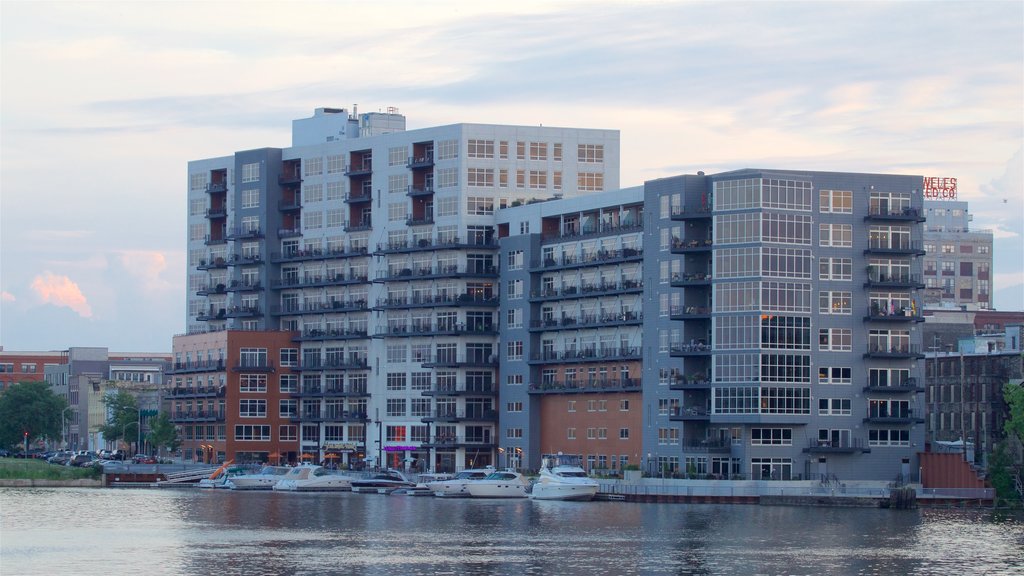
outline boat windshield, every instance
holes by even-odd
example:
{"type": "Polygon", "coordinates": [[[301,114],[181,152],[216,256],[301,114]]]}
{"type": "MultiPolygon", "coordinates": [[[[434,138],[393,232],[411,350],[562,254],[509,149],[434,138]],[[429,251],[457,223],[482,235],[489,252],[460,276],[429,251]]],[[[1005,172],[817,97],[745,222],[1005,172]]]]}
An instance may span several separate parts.
{"type": "Polygon", "coordinates": [[[486,480],[513,480],[517,477],[515,474],[506,472],[494,472],[485,477],[486,480]]]}
{"type": "Polygon", "coordinates": [[[578,478],[586,478],[587,474],[582,471],[577,471],[569,470],[567,471],[559,471],[558,475],[563,477],[578,478]]]}

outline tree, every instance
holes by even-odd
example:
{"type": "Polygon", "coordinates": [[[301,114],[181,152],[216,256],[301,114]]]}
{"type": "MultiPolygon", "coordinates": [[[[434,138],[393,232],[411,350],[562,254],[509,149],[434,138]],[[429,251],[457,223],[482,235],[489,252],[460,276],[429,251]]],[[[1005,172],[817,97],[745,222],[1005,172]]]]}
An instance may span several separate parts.
{"type": "Polygon", "coordinates": [[[148,441],[159,450],[166,448],[171,451],[175,450],[179,447],[180,443],[175,426],[171,422],[167,412],[160,412],[157,416],[151,419],[149,424],[150,430],[147,436],[148,441]]]}
{"type": "Polygon", "coordinates": [[[62,433],[62,419],[67,404],[65,399],[53,393],[46,382],[22,382],[11,386],[0,395],[0,446],[11,446],[23,443],[26,431],[30,440],[42,438],[60,438],[62,433]]]}
{"type": "Polygon", "coordinates": [[[1015,436],[1019,442],[1024,443],[1024,386],[1017,384],[1008,383],[1003,386],[1003,396],[1008,408],[1008,417],[1004,425],[1004,431],[1008,436],[1011,435],[1015,436]]]}
{"type": "Polygon", "coordinates": [[[127,446],[138,439],[139,429],[139,416],[137,399],[130,393],[124,390],[120,390],[115,393],[107,395],[104,400],[107,410],[107,420],[105,425],[101,426],[101,431],[105,440],[113,442],[121,439],[127,446]]]}

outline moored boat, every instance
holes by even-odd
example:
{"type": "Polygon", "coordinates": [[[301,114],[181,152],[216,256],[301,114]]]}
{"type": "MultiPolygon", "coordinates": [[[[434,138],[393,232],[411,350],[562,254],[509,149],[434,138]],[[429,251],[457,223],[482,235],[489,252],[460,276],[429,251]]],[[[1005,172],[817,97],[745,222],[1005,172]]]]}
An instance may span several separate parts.
{"type": "Polygon", "coordinates": [[[273,485],[273,490],[278,491],[301,492],[334,491],[346,491],[351,490],[352,476],[318,465],[304,464],[292,468],[273,485]]]}
{"type": "Polygon", "coordinates": [[[351,481],[351,488],[353,492],[364,493],[377,493],[388,494],[395,490],[402,488],[410,488],[415,487],[416,483],[410,481],[400,472],[396,470],[388,470],[381,472],[372,474],[366,478],[355,479],[351,481]]]}
{"type": "Polygon", "coordinates": [[[467,484],[467,489],[471,497],[478,498],[526,498],[530,486],[523,474],[510,470],[493,472],[483,479],[471,481],[467,484]]]}
{"type": "Polygon", "coordinates": [[[537,500],[559,500],[590,501],[596,494],[599,487],[597,481],[589,477],[586,472],[580,465],[578,456],[559,455],[543,457],[539,477],[532,487],[530,498],[537,500]]]}
{"type": "Polygon", "coordinates": [[[257,472],[253,473],[237,475],[229,477],[226,482],[228,488],[235,490],[271,490],[291,469],[287,467],[279,466],[265,466],[257,472]]]}
{"type": "Polygon", "coordinates": [[[244,473],[245,469],[239,466],[232,467],[230,461],[224,463],[206,478],[200,480],[197,484],[198,487],[204,489],[225,489],[230,487],[226,484],[231,476],[244,473]]]}
{"type": "Polygon", "coordinates": [[[426,496],[432,496],[434,492],[430,489],[429,484],[452,479],[452,474],[434,473],[423,473],[418,476],[413,487],[400,488],[392,492],[393,495],[426,496]]]}
{"type": "Polygon", "coordinates": [[[487,468],[462,470],[449,479],[429,482],[427,486],[434,495],[444,497],[470,497],[467,486],[470,482],[483,479],[496,470],[492,467],[487,468]]]}

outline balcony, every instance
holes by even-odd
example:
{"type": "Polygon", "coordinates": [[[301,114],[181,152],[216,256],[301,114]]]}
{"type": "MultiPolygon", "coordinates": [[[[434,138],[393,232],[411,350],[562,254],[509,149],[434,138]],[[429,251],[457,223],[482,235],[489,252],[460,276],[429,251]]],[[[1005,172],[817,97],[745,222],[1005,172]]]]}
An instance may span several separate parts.
{"type": "Polygon", "coordinates": [[[584,226],[577,228],[568,230],[564,230],[560,233],[543,236],[541,241],[542,245],[552,243],[563,242],[567,239],[572,238],[583,238],[616,235],[620,235],[632,232],[639,232],[643,230],[642,224],[637,224],[630,222],[621,224],[603,223],[595,225],[584,226]]]}
{"type": "Polygon", "coordinates": [[[916,345],[899,344],[888,346],[873,344],[869,344],[867,352],[862,356],[866,358],[891,359],[923,359],[924,355],[920,351],[920,346],[916,345]]]}
{"type": "Polygon", "coordinates": [[[231,306],[226,309],[226,317],[231,318],[242,318],[259,317],[262,313],[260,307],[258,306],[231,306]]]}
{"type": "Polygon", "coordinates": [[[227,286],[221,282],[217,284],[209,284],[201,287],[197,290],[196,295],[201,296],[207,296],[227,293],[227,286]]]}
{"type": "Polygon", "coordinates": [[[288,171],[281,173],[278,177],[278,184],[281,186],[294,186],[302,183],[301,173],[297,170],[292,171],[288,171]]]}
{"type": "Polygon", "coordinates": [[[865,221],[888,221],[915,222],[924,223],[926,219],[917,208],[907,207],[899,208],[880,205],[870,205],[868,213],[864,218],[865,221]]]}
{"type": "Polygon", "coordinates": [[[227,190],[227,182],[215,182],[206,185],[206,193],[212,194],[221,193],[225,193],[227,190]]]}
{"type": "Polygon", "coordinates": [[[699,205],[695,206],[671,206],[670,215],[671,220],[681,221],[693,219],[711,218],[711,212],[710,206],[704,205],[699,205]]]}
{"type": "Polygon", "coordinates": [[[710,413],[706,408],[688,407],[677,407],[670,412],[669,417],[669,421],[710,421],[710,413]]]}
{"type": "Polygon", "coordinates": [[[868,307],[864,321],[897,322],[923,322],[924,318],[918,311],[911,307],[903,306],[896,308],[892,306],[887,307],[883,305],[875,304],[868,307]]]}
{"type": "MultiPolygon", "coordinates": [[[[176,399],[199,398],[213,398],[226,395],[224,386],[197,386],[195,387],[175,387],[165,391],[165,397],[176,399]]],[[[176,372],[177,373],[189,373],[186,371],[176,372]]]]}
{"type": "Polygon", "coordinates": [[[202,259],[197,267],[198,270],[207,270],[227,268],[227,260],[223,257],[211,257],[206,259],[202,259]]]}
{"type": "Polygon", "coordinates": [[[579,287],[573,286],[568,286],[561,289],[552,288],[543,290],[539,293],[531,295],[530,299],[531,303],[559,300],[565,300],[606,296],[614,296],[628,294],[643,293],[643,282],[636,280],[625,280],[620,283],[583,284],[579,287]]]}
{"type": "Polygon", "coordinates": [[[608,348],[584,348],[579,350],[559,351],[547,351],[532,355],[529,364],[537,364],[560,363],[567,364],[614,361],[641,360],[641,349],[637,347],[610,347],[608,348]]]}
{"type": "Polygon", "coordinates": [[[863,285],[868,288],[909,289],[924,289],[925,285],[922,280],[920,275],[907,273],[897,274],[887,274],[880,272],[872,267],[868,268],[868,279],[863,285]]]}
{"type": "Polygon", "coordinates": [[[196,321],[204,321],[225,320],[227,317],[227,312],[226,308],[216,308],[211,307],[205,311],[200,312],[196,317],[196,321]]]}
{"type": "Polygon", "coordinates": [[[499,272],[497,266],[465,265],[434,265],[415,268],[391,269],[384,272],[376,278],[374,282],[410,281],[443,278],[460,277],[483,278],[493,279],[498,277],[499,272]]]}
{"type": "Polygon", "coordinates": [[[410,185],[408,186],[406,195],[413,198],[429,196],[434,194],[434,188],[431,186],[422,186],[418,187],[410,185]]]}
{"type": "Polygon", "coordinates": [[[331,329],[309,328],[303,330],[298,337],[294,341],[315,341],[344,340],[363,339],[368,338],[368,333],[365,329],[361,330],[355,329],[331,329]]]}
{"type": "Polygon", "coordinates": [[[712,251],[713,243],[712,239],[696,240],[698,239],[685,240],[673,237],[670,249],[670,253],[679,254],[701,252],[712,251]]]}
{"type": "Polygon", "coordinates": [[[345,222],[343,229],[346,232],[370,231],[372,227],[372,221],[368,218],[352,222],[345,222]]]}
{"type": "Polygon", "coordinates": [[[702,306],[671,306],[669,316],[670,320],[686,320],[709,319],[711,316],[711,308],[702,306]]]}
{"type": "Polygon", "coordinates": [[[250,360],[246,359],[238,362],[232,366],[232,371],[237,372],[261,372],[270,373],[276,371],[276,367],[274,362],[267,360],[250,360]]]}
{"type": "Polygon", "coordinates": [[[406,219],[406,225],[411,227],[414,226],[421,226],[430,225],[434,224],[434,219],[432,215],[425,215],[419,218],[413,217],[406,219]]]}
{"type": "Polygon", "coordinates": [[[430,438],[422,444],[422,448],[430,448],[446,450],[453,450],[459,448],[471,448],[483,450],[492,450],[496,447],[494,441],[486,437],[471,437],[452,435],[440,435],[430,438]]]}
{"type": "Polygon", "coordinates": [[[923,249],[922,243],[918,241],[883,241],[869,240],[868,248],[863,252],[866,254],[889,255],[920,256],[926,255],[923,249]]]}
{"type": "Polygon", "coordinates": [[[367,275],[353,274],[345,275],[339,273],[332,276],[328,276],[310,275],[301,277],[290,277],[282,279],[272,286],[274,289],[297,288],[306,288],[365,284],[369,282],[367,275]]]}
{"type": "MultiPolygon", "coordinates": [[[[225,365],[223,360],[197,361],[192,362],[175,362],[168,373],[180,374],[191,373],[225,371],[225,365]]],[[[178,387],[171,390],[180,390],[178,387]]]]}
{"type": "Polygon", "coordinates": [[[350,411],[342,411],[326,410],[324,411],[304,411],[299,414],[292,415],[290,419],[293,422],[363,422],[368,420],[366,412],[350,411]]]}
{"type": "Polygon", "coordinates": [[[628,378],[626,379],[608,379],[553,381],[530,385],[528,394],[562,394],[639,392],[641,387],[641,380],[628,378]]]}
{"type": "Polygon", "coordinates": [[[368,190],[363,191],[355,191],[348,194],[344,197],[344,202],[351,204],[357,203],[370,202],[372,199],[372,193],[368,190]]]}
{"type": "Polygon", "coordinates": [[[347,165],[344,171],[344,175],[350,177],[364,177],[372,174],[372,162],[363,162],[360,164],[347,165]]]}
{"type": "Polygon", "coordinates": [[[469,384],[465,382],[450,384],[440,384],[434,383],[431,389],[422,391],[422,396],[456,397],[463,396],[493,396],[498,394],[498,384],[469,384]]]}
{"type": "Polygon", "coordinates": [[[212,422],[223,421],[225,417],[225,411],[210,411],[197,410],[193,411],[173,411],[170,419],[174,422],[212,422]]]}
{"type": "Polygon", "coordinates": [[[533,262],[531,271],[537,271],[588,267],[600,264],[607,264],[622,263],[642,260],[644,250],[637,248],[626,248],[619,250],[598,250],[590,252],[582,252],[577,256],[547,257],[541,262],[533,262]]]}
{"type": "Polygon", "coordinates": [[[885,409],[879,410],[869,410],[867,416],[863,418],[863,423],[878,424],[887,424],[902,425],[919,424],[925,422],[924,418],[916,416],[913,409],[898,409],[890,411],[885,409]]]}
{"type": "Polygon", "coordinates": [[[289,238],[298,237],[302,236],[302,230],[298,227],[293,228],[277,228],[277,234],[278,238],[282,239],[289,238]]]}
{"type": "Polygon", "coordinates": [[[916,393],[922,393],[925,391],[924,387],[919,385],[916,378],[910,377],[903,381],[890,384],[871,383],[870,379],[867,385],[863,389],[864,392],[868,392],[876,394],[893,394],[916,393]]]}
{"type": "Polygon", "coordinates": [[[278,210],[281,212],[293,212],[301,210],[301,201],[299,197],[288,199],[283,199],[279,200],[278,205],[278,210]]]}
{"type": "Polygon", "coordinates": [[[250,281],[231,280],[227,288],[227,292],[244,292],[259,291],[263,289],[261,282],[258,279],[250,281]]]}
{"type": "Polygon", "coordinates": [[[345,249],[330,249],[326,250],[314,249],[303,250],[299,249],[290,250],[283,252],[274,252],[271,256],[271,261],[276,263],[289,262],[297,262],[314,260],[347,258],[363,256],[367,256],[368,252],[366,247],[352,247],[345,249]]]}
{"type": "Polygon", "coordinates": [[[297,371],[333,371],[356,370],[364,370],[369,369],[368,360],[364,357],[357,357],[319,359],[312,361],[304,360],[299,366],[294,369],[297,371]]]}
{"type": "Polygon", "coordinates": [[[466,241],[454,237],[434,240],[427,238],[421,238],[412,243],[406,240],[394,241],[378,244],[375,254],[385,254],[408,253],[423,251],[431,251],[451,249],[470,249],[474,250],[487,249],[494,250],[498,248],[497,242],[492,238],[466,241]]]}
{"type": "Polygon", "coordinates": [[[682,446],[683,453],[714,453],[727,454],[731,452],[732,448],[732,443],[730,439],[709,439],[700,440],[689,440],[684,442],[682,446]]]}
{"type": "Polygon", "coordinates": [[[449,323],[433,324],[429,322],[418,323],[414,322],[412,324],[388,326],[384,332],[377,333],[374,337],[415,337],[438,336],[498,336],[498,331],[497,325],[493,323],[468,324],[460,323],[449,323]]]}
{"type": "Polygon", "coordinates": [[[481,422],[497,422],[499,413],[495,410],[487,410],[479,409],[477,410],[436,410],[430,415],[422,418],[421,421],[425,423],[435,422],[440,423],[445,422],[449,423],[470,421],[481,422]]]}
{"type": "Polygon", "coordinates": [[[710,286],[712,278],[710,273],[690,273],[688,274],[674,274],[670,282],[670,286],[675,287],[683,287],[710,286]]]}
{"type": "Polygon", "coordinates": [[[428,168],[434,165],[434,159],[432,154],[417,157],[409,158],[406,164],[407,168],[415,170],[419,169],[428,168]]]}
{"type": "Polygon", "coordinates": [[[323,302],[309,302],[302,304],[292,304],[275,307],[271,309],[271,314],[277,316],[287,315],[341,313],[365,311],[369,309],[365,299],[357,299],[355,300],[334,300],[323,302]]]}
{"type": "Polygon", "coordinates": [[[204,244],[208,246],[226,244],[227,239],[223,237],[210,235],[205,235],[204,240],[204,244]]]}
{"type": "Polygon", "coordinates": [[[228,240],[244,240],[259,239],[265,237],[261,229],[257,227],[237,227],[230,231],[226,238],[228,240]]]}
{"type": "Polygon", "coordinates": [[[712,351],[712,346],[702,342],[692,342],[688,344],[680,343],[671,343],[669,353],[670,357],[709,356],[712,351]]]}
{"type": "Polygon", "coordinates": [[[843,454],[868,453],[871,451],[860,438],[843,438],[830,440],[818,439],[808,439],[808,445],[803,450],[804,453],[818,454],[843,454]]]}
{"type": "Polygon", "coordinates": [[[669,390],[706,390],[711,388],[711,381],[702,374],[689,377],[681,375],[675,377],[669,380],[669,390]]]}
{"type": "Polygon", "coordinates": [[[263,261],[261,254],[244,254],[242,255],[234,254],[229,257],[227,261],[227,266],[248,266],[261,264],[263,261]]]}
{"type": "MultiPolygon", "coordinates": [[[[465,356],[451,355],[441,355],[423,358],[421,364],[425,368],[471,368],[475,367],[486,368],[495,368],[498,364],[498,356],[494,354],[487,355],[479,354],[465,356]]],[[[414,362],[421,361],[414,358],[414,362]]]]}
{"type": "Polygon", "coordinates": [[[297,396],[306,398],[317,397],[370,397],[366,385],[349,385],[347,386],[303,386],[301,390],[297,393],[297,396]]]}
{"type": "Polygon", "coordinates": [[[227,214],[226,207],[220,207],[218,208],[211,208],[206,210],[205,217],[209,219],[213,219],[226,218],[227,214]]]}
{"type": "Polygon", "coordinates": [[[454,306],[455,307],[467,306],[474,307],[496,307],[499,303],[499,298],[489,295],[462,294],[456,295],[441,294],[443,295],[415,295],[411,297],[392,297],[382,298],[378,300],[374,310],[454,306]]]}
{"type": "Polygon", "coordinates": [[[530,332],[538,332],[564,330],[574,330],[605,327],[622,326],[634,326],[641,325],[643,320],[643,314],[631,311],[616,314],[582,315],[578,317],[572,316],[564,316],[560,319],[550,319],[531,322],[530,332]]]}

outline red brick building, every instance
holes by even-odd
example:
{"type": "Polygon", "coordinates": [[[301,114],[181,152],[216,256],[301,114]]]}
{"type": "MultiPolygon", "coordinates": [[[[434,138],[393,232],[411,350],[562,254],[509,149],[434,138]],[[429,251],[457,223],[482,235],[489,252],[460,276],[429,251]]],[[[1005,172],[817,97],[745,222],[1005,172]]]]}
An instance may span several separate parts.
{"type": "Polygon", "coordinates": [[[45,365],[52,365],[67,364],[67,358],[64,352],[58,351],[43,352],[39,351],[22,352],[18,351],[5,351],[0,347],[0,390],[4,390],[17,382],[44,381],[45,365]]]}

